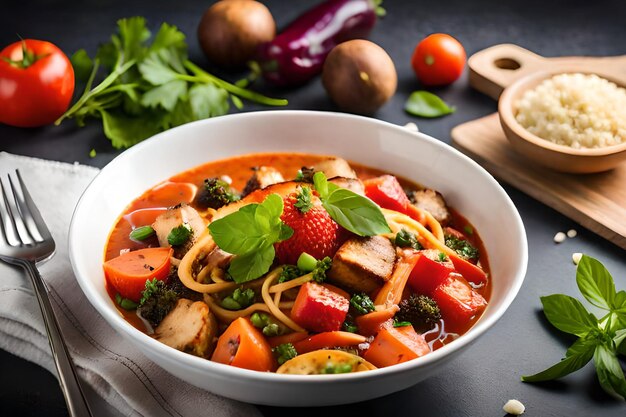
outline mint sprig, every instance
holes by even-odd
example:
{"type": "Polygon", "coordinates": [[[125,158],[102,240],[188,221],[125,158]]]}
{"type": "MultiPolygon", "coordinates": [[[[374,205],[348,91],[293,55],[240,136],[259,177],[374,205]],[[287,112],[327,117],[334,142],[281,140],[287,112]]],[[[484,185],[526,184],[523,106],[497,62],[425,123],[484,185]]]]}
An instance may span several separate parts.
{"type": "Polygon", "coordinates": [[[545,315],[552,325],[564,332],[579,336],[575,343],[566,351],[565,358],[553,366],[537,374],[522,377],[523,382],[538,382],[560,378],[580,369],[593,358],[599,382],[606,392],[621,399],[626,399],[626,378],[616,355],[626,353],[626,291],[616,291],[614,280],[606,268],[596,259],[583,255],[577,267],[576,279],[579,290],[587,301],[604,312],[602,317],[598,319],[595,315],[587,311],[581,302],[574,298],[561,294],[556,294],[541,298],[545,315]]]}
{"type": "Polygon", "coordinates": [[[229,272],[235,282],[240,284],[258,278],[269,271],[275,257],[274,244],[287,239],[293,235],[293,229],[283,223],[280,218],[283,211],[283,199],[277,194],[269,194],[261,204],[247,204],[237,211],[213,222],[209,226],[209,230],[215,242],[222,250],[235,255],[229,266],[229,272]]]}
{"type": "Polygon", "coordinates": [[[316,190],[320,196],[324,209],[328,212],[331,218],[341,226],[353,233],[360,236],[372,236],[392,232],[384,216],[379,207],[372,200],[336,185],[327,181],[326,177],[323,172],[316,172],[313,177],[314,185],[316,190]]]}

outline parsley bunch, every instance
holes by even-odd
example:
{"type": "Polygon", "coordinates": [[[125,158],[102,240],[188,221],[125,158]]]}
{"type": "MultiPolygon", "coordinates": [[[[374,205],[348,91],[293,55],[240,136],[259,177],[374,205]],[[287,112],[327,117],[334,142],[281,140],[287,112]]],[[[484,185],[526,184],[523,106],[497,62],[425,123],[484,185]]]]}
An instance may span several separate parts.
{"type": "Polygon", "coordinates": [[[105,135],[110,139],[115,148],[127,148],[161,131],[192,121],[225,114],[229,111],[231,103],[240,110],[243,106],[242,98],[262,104],[273,106],[282,106],[287,104],[286,100],[270,98],[227,82],[204,71],[187,59],[187,47],[184,34],[174,26],[164,22],[150,43],[151,34],[143,17],[133,17],[117,21],[118,29],[109,42],[100,46],[93,61],[84,50],[78,50],[71,59],[77,78],[86,80],[86,90],[73,106],[55,122],[56,126],[68,118],[73,118],[79,126],[83,126],[87,118],[98,118],[102,120],[105,135]],[[93,86],[100,67],[106,69],[106,76],[97,86],[93,86]]]}
{"type": "Polygon", "coordinates": [[[626,400],[626,380],[617,355],[626,355],[626,295],[626,291],[616,291],[612,276],[600,262],[593,258],[583,255],[577,267],[576,279],[579,290],[587,301],[602,311],[602,317],[598,318],[587,310],[579,300],[563,294],[555,294],[541,298],[545,315],[552,325],[564,332],[578,336],[577,340],[569,347],[561,361],[548,369],[534,375],[521,377],[524,382],[536,382],[557,379],[580,369],[593,358],[600,384],[607,393],[626,400]]]}

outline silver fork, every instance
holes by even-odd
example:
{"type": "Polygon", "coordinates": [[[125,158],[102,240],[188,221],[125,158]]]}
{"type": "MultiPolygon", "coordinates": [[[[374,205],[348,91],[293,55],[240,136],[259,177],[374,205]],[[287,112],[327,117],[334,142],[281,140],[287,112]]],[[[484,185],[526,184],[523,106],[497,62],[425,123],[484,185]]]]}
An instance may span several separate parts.
{"type": "Polygon", "coordinates": [[[92,415],[79,381],[75,368],[63,339],[48,296],[48,290],[37,269],[36,263],[46,260],[53,256],[55,251],[55,243],[45,223],[27,190],[18,169],[15,173],[16,181],[8,174],[8,187],[4,186],[4,181],[0,177],[0,192],[2,196],[0,200],[0,259],[8,263],[23,267],[29,274],[41,309],[49,340],[52,353],[58,373],[61,388],[64,395],[70,416],[88,417],[92,415]]]}

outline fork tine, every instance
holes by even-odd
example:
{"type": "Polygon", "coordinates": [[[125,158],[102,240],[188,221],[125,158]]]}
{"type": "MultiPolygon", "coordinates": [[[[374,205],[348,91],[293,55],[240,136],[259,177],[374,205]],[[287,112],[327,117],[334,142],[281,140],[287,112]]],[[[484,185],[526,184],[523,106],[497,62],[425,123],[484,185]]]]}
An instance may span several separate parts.
{"type": "Polygon", "coordinates": [[[9,185],[7,195],[8,206],[10,210],[13,219],[13,223],[16,229],[22,244],[27,245],[33,244],[34,242],[24,222],[23,215],[21,212],[18,202],[18,197],[12,180],[10,174],[8,175],[9,185]],[[8,198],[10,192],[14,199],[8,198]]]}
{"type": "Polygon", "coordinates": [[[0,199],[0,215],[3,235],[7,243],[11,246],[19,246],[21,243],[17,230],[13,221],[13,214],[10,208],[7,192],[6,191],[1,177],[0,180],[0,194],[3,196],[0,199]]]}
{"type": "Polygon", "coordinates": [[[31,237],[37,242],[42,242],[44,239],[40,233],[40,228],[44,228],[47,233],[47,228],[28,192],[26,187],[21,177],[20,171],[16,169],[16,175],[18,180],[19,188],[14,183],[9,175],[9,180],[13,189],[13,193],[19,210],[26,227],[31,237]],[[36,219],[34,211],[37,211],[36,215],[40,217],[36,219]]]}

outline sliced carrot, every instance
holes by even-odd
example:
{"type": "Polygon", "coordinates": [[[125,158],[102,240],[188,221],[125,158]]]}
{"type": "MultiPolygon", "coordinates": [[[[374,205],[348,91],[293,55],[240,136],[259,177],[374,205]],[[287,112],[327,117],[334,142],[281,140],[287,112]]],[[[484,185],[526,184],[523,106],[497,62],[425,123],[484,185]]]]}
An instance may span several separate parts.
{"type": "Polygon", "coordinates": [[[163,207],[158,208],[149,208],[139,209],[132,212],[123,216],[126,221],[130,224],[133,229],[139,227],[153,224],[158,216],[159,216],[167,211],[167,208],[163,207]]]}
{"type": "Polygon", "coordinates": [[[390,278],[383,286],[373,302],[378,305],[385,305],[398,304],[401,300],[403,291],[409,277],[420,256],[418,251],[403,251],[402,255],[398,261],[390,278]]]}
{"type": "Polygon", "coordinates": [[[357,345],[366,342],[366,337],[355,333],[340,331],[333,331],[329,332],[320,333],[295,343],[294,346],[299,355],[300,354],[327,348],[356,346],[357,345]]]}
{"type": "Polygon", "coordinates": [[[170,270],[170,258],[172,254],[172,248],[147,248],[129,252],[112,259],[103,264],[105,275],[108,281],[122,297],[139,303],[141,297],[141,293],[145,288],[145,282],[152,279],[165,280],[169,274],[170,270]]]}
{"type": "Polygon", "coordinates": [[[288,334],[279,336],[275,336],[267,338],[268,342],[272,348],[282,344],[289,343],[293,344],[307,338],[310,334],[306,332],[293,332],[288,334]]]}
{"type": "Polygon", "coordinates": [[[376,335],[381,328],[383,328],[386,322],[393,318],[396,313],[399,309],[398,305],[394,304],[386,308],[382,307],[374,311],[361,316],[356,317],[356,322],[359,333],[368,336],[376,335]]]}
{"type": "Polygon", "coordinates": [[[166,181],[153,188],[148,194],[147,199],[159,205],[168,207],[183,203],[191,203],[194,199],[196,195],[198,187],[193,184],[185,182],[174,182],[166,181]]]}
{"type": "Polygon", "coordinates": [[[423,336],[415,332],[411,325],[396,328],[392,326],[384,328],[380,331],[372,342],[369,348],[363,355],[366,360],[378,367],[384,367],[411,360],[424,355],[430,352],[430,348],[423,336]]]}
{"type": "Polygon", "coordinates": [[[219,338],[211,359],[213,361],[241,368],[260,371],[264,372],[271,371],[276,367],[275,361],[269,344],[260,331],[254,327],[248,318],[240,317],[233,321],[226,330],[219,338]]]}

